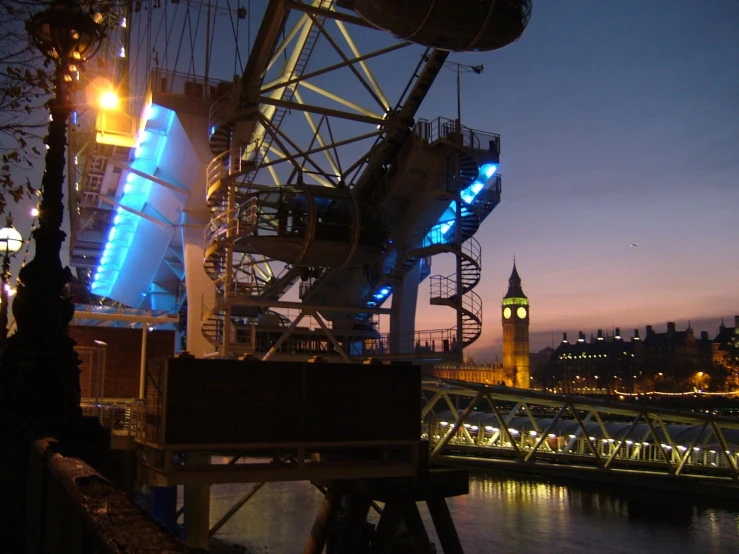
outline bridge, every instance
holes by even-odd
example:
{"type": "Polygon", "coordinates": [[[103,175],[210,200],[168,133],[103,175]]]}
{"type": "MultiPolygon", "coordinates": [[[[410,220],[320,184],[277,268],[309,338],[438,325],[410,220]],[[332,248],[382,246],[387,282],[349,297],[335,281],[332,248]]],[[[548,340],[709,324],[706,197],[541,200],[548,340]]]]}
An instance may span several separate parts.
{"type": "Polygon", "coordinates": [[[423,438],[429,440],[431,460],[438,463],[501,469],[537,475],[686,492],[724,498],[739,498],[739,420],[722,416],[708,410],[699,412],[673,409],[631,400],[599,399],[447,380],[423,382],[423,438]]]}

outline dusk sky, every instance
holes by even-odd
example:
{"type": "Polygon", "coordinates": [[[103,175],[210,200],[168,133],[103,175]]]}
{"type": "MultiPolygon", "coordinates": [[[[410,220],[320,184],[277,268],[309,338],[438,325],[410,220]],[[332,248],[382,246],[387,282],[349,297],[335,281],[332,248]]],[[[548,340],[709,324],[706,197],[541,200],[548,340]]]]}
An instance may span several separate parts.
{"type": "MultiPolygon", "coordinates": [[[[483,336],[468,350],[478,359],[488,359],[501,349],[500,300],[506,291],[514,254],[531,306],[532,351],[560,341],[562,333],[621,327],[623,332],[652,323],[660,331],[670,321],[715,335],[722,316],[730,327],[739,311],[739,252],[736,217],[739,199],[739,2],[732,0],[698,2],[683,0],[608,2],[604,1],[534,1],[532,20],[520,41],[492,53],[455,55],[451,59],[486,66],[483,75],[463,74],[463,124],[502,134],[503,200],[476,234],[484,249],[483,281],[476,290],[485,302],[483,336]]],[[[442,108],[454,94],[454,74],[438,82],[423,110],[453,113],[454,105],[442,108]]],[[[449,320],[448,309],[428,306],[428,288],[422,284],[418,312],[425,329],[449,320]]],[[[431,273],[445,273],[436,261],[431,273]]]]}
{"type": "MultiPolygon", "coordinates": [[[[531,350],[559,342],[562,333],[619,327],[629,337],[633,328],[651,324],[663,331],[667,321],[675,321],[682,330],[690,319],[696,332],[707,330],[713,337],[723,316],[729,326],[739,311],[739,263],[736,221],[739,193],[739,0],[625,0],[617,1],[534,0],[532,20],[520,41],[495,52],[451,55],[449,60],[484,66],[483,75],[462,74],[462,122],[467,126],[502,135],[503,200],[476,234],[483,247],[483,281],[475,291],[483,297],[485,318],[482,337],[468,350],[477,360],[488,360],[501,350],[500,300],[505,293],[514,255],[531,305],[531,350]]],[[[419,117],[455,116],[455,71],[443,70],[420,111],[419,117]]],[[[428,306],[428,283],[420,285],[417,329],[438,329],[453,326],[454,314],[449,308],[428,306]]],[[[452,274],[451,258],[435,257],[431,274],[452,274]]],[[[18,217],[17,228],[26,236],[31,221],[18,217]]],[[[397,70],[399,84],[410,76],[397,70]]],[[[16,215],[27,208],[11,207],[16,215]]]]}

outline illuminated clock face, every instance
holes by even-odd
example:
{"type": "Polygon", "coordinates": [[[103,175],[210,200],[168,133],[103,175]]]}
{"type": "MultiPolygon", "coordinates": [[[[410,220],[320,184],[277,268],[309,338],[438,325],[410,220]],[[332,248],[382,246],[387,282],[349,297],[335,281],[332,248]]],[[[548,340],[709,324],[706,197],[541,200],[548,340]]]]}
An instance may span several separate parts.
{"type": "Polygon", "coordinates": [[[512,312],[510,307],[505,307],[503,311],[503,317],[506,319],[510,319],[512,312]]]}
{"type": "Polygon", "coordinates": [[[521,319],[523,319],[526,317],[527,313],[527,311],[525,307],[519,307],[516,312],[518,317],[521,319]]]}

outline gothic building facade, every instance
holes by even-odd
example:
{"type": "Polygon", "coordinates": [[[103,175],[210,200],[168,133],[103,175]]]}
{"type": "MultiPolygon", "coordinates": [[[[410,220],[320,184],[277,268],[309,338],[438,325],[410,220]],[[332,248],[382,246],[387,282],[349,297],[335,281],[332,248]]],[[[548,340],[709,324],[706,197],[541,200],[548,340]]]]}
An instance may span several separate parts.
{"type": "Polygon", "coordinates": [[[508,290],[502,301],[501,311],[503,332],[503,361],[481,364],[476,363],[452,364],[443,364],[435,366],[431,372],[434,377],[521,388],[530,388],[529,327],[530,316],[528,299],[522,289],[521,282],[514,260],[514,266],[510,277],[508,290]]]}

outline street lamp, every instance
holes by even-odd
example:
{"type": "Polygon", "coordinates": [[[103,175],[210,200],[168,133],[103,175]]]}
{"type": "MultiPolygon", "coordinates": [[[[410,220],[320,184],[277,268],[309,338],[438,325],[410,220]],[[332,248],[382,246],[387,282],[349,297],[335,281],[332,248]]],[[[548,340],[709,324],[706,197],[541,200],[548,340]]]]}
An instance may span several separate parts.
{"type": "Polygon", "coordinates": [[[6,219],[6,226],[0,230],[0,247],[3,251],[2,272],[0,280],[0,345],[4,345],[7,339],[8,315],[9,293],[9,288],[10,258],[21,249],[23,242],[22,236],[13,226],[13,218],[9,214],[6,219]]]}
{"type": "Polygon", "coordinates": [[[479,75],[483,73],[484,67],[482,64],[473,66],[473,65],[464,64],[457,62],[449,61],[444,64],[446,67],[452,66],[456,68],[456,90],[457,112],[457,131],[458,135],[457,139],[461,142],[461,73],[467,73],[471,72],[479,75]]]}
{"type": "Polygon", "coordinates": [[[67,122],[73,109],[70,97],[70,86],[82,64],[96,53],[102,42],[101,15],[86,11],[79,5],[68,0],[55,2],[47,9],[33,16],[26,24],[27,31],[42,54],[53,63],[55,70],[55,94],[48,103],[51,117],[48,130],[45,169],[41,182],[42,199],[39,208],[39,225],[33,233],[35,244],[35,257],[19,273],[19,285],[13,309],[18,331],[9,338],[1,361],[0,392],[4,410],[8,410],[11,424],[16,425],[28,439],[44,436],[54,436],[59,439],[75,436],[74,430],[81,422],[79,367],[80,361],[74,349],[74,341],[69,337],[68,326],[74,312],[74,304],[65,289],[71,278],[70,269],[62,266],[60,255],[61,245],[66,235],[61,229],[63,217],[63,191],[67,122]]]}

